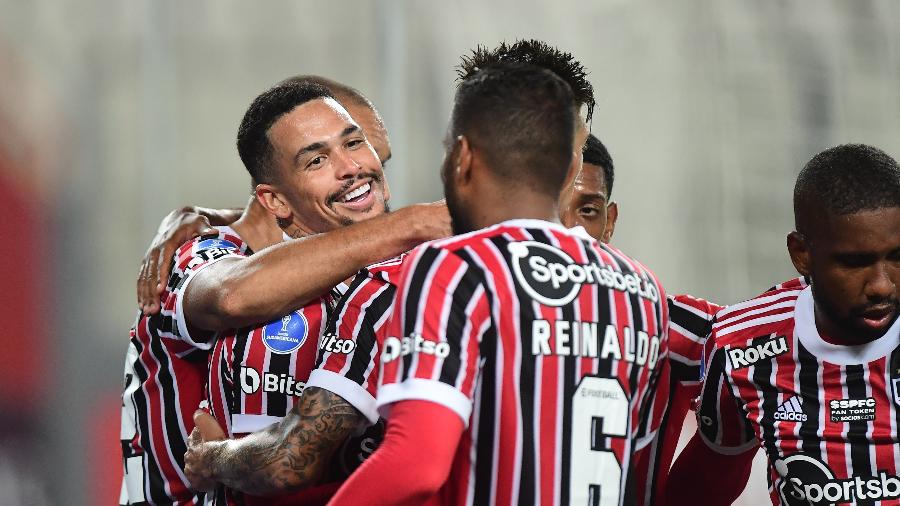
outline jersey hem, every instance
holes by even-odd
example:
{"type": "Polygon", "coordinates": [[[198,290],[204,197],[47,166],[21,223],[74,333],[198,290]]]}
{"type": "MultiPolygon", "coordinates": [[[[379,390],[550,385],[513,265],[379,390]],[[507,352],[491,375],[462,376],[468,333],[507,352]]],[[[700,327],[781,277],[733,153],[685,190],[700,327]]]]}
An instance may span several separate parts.
{"type": "Polygon", "coordinates": [[[456,413],[462,420],[465,428],[468,428],[470,416],[473,408],[471,400],[461,392],[448,384],[433,380],[418,378],[412,378],[399,383],[383,385],[379,388],[376,404],[379,412],[387,419],[391,404],[406,400],[424,400],[434,402],[450,409],[456,413]]]}
{"type": "Polygon", "coordinates": [[[327,390],[341,397],[355,408],[373,425],[378,422],[379,416],[375,398],[363,387],[359,384],[342,375],[326,369],[314,369],[306,382],[306,388],[315,387],[327,390]]]}

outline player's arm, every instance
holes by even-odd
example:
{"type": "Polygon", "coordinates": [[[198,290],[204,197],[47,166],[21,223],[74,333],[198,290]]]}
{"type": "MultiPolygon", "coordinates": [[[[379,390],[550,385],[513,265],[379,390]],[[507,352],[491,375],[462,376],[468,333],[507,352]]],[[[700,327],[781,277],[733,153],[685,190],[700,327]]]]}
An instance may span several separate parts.
{"type": "Polygon", "coordinates": [[[307,303],[372,263],[398,255],[425,241],[445,236],[449,233],[449,219],[445,204],[440,202],[432,204],[420,204],[329,232],[272,246],[247,258],[224,259],[198,273],[185,291],[184,312],[191,325],[210,331],[218,331],[269,320],[307,303]]]}
{"type": "Polygon", "coordinates": [[[294,492],[317,483],[324,473],[333,454],[359,424],[367,422],[363,415],[338,395],[320,388],[308,387],[288,415],[278,423],[240,439],[202,442],[192,437],[185,458],[185,473],[195,489],[211,490],[217,482],[255,496],[279,495],[294,492]]]}
{"type": "MultiPolygon", "coordinates": [[[[742,493],[749,477],[751,463],[758,447],[754,434],[731,391],[725,370],[725,349],[719,348],[712,353],[701,393],[697,412],[698,430],[689,444],[676,460],[669,474],[666,492],[667,503],[675,505],[687,504],[730,505],[742,493]]],[[[714,349],[714,334],[707,346],[714,349]]]]}
{"type": "Polygon", "coordinates": [[[406,400],[393,404],[384,440],[376,451],[344,484],[329,504],[336,505],[384,505],[387,497],[392,505],[419,505],[436,493],[447,480],[460,439],[465,427],[457,413],[437,403],[421,400],[406,400]]]}
{"type": "Polygon", "coordinates": [[[170,273],[174,252],[184,243],[198,236],[216,233],[212,226],[229,225],[238,219],[243,211],[243,208],[218,209],[190,206],[186,206],[172,211],[163,218],[141,264],[137,285],[138,306],[147,314],[153,314],[160,310],[159,298],[164,289],[164,285],[170,273]]]}

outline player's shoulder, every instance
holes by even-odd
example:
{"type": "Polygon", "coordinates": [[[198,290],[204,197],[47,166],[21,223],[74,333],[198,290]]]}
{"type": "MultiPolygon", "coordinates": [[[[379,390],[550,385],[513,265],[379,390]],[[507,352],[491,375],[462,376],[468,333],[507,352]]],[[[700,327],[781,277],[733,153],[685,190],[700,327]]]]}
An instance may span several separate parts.
{"type": "Polygon", "coordinates": [[[376,263],[367,266],[359,275],[365,278],[362,282],[369,283],[386,283],[395,284],[403,267],[405,261],[408,257],[410,253],[404,253],[396,257],[376,263]]]}
{"type": "Polygon", "coordinates": [[[798,284],[792,283],[785,287],[772,289],[745,301],[728,306],[718,312],[713,327],[713,334],[715,338],[715,347],[720,348],[730,345],[742,343],[763,335],[787,333],[794,325],[794,316],[797,300],[804,287],[798,284]]]}
{"type": "Polygon", "coordinates": [[[209,234],[197,237],[184,243],[178,250],[176,254],[177,258],[182,259],[203,255],[207,256],[217,253],[230,253],[247,254],[247,245],[239,235],[230,227],[213,227],[218,231],[214,234],[209,234]]]}
{"type": "Polygon", "coordinates": [[[706,319],[712,319],[715,315],[725,307],[702,298],[687,294],[677,294],[668,296],[667,301],[670,309],[677,309],[686,311],[698,317],[706,319]]]}

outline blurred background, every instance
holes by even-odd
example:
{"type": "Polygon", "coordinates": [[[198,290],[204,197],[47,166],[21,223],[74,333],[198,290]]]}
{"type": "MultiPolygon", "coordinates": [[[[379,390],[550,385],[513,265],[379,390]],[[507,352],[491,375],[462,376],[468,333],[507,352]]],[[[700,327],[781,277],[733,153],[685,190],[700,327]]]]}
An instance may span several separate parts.
{"type": "MultiPolygon", "coordinates": [[[[577,0],[461,1],[365,0],[236,2],[232,1],[0,0],[0,269],[0,504],[116,504],[120,483],[119,398],[128,332],[136,313],[134,288],[140,260],[160,220],[171,209],[188,204],[228,208],[246,203],[249,181],[233,147],[237,126],[252,98],[272,84],[294,74],[318,73],[360,88],[381,109],[392,139],[394,156],[387,168],[396,206],[442,197],[438,170],[458,58],[476,45],[536,37],[573,53],[588,69],[598,97],[592,128],[612,152],[617,172],[613,194],[621,213],[613,242],[653,266],[671,293],[686,292],[724,303],[744,299],[793,274],[783,242],[792,227],[791,196],[795,174],[812,155],[829,146],[852,141],[874,144],[897,157],[900,145],[900,4],[888,1],[663,1],[577,0]]],[[[765,504],[765,479],[758,465],[742,504],[765,504]]]]}

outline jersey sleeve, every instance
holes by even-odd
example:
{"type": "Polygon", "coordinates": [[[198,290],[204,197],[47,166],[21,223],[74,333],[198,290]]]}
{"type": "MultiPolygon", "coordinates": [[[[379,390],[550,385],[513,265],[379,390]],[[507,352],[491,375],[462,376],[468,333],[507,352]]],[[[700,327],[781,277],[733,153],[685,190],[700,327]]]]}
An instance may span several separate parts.
{"type": "Polygon", "coordinates": [[[473,399],[481,367],[480,345],[484,336],[493,332],[489,301],[480,269],[472,266],[450,251],[432,246],[425,246],[416,251],[404,266],[398,285],[392,313],[382,351],[382,372],[377,401],[380,412],[387,417],[390,405],[401,400],[429,400],[455,411],[467,426],[472,411],[473,399]]]}
{"type": "Polygon", "coordinates": [[[168,332],[162,332],[160,336],[181,340],[194,347],[208,351],[212,345],[211,338],[213,333],[191,326],[185,317],[183,308],[184,296],[189,285],[196,275],[207,267],[225,258],[246,256],[239,240],[221,234],[217,237],[200,237],[182,246],[175,254],[173,272],[170,277],[167,289],[162,298],[162,316],[171,319],[170,324],[166,325],[168,332]]]}
{"type": "Polygon", "coordinates": [[[378,420],[379,416],[376,406],[376,391],[381,362],[379,342],[384,340],[388,320],[391,314],[395,290],[393,285],[377,277],[372,277],[364,271],[356,277],[332,314],[320,343],[316,369],[311,374],[307,385],[328,390],[340,396],[356,408],[374,425],[378,420]]]}
{"type": "MultiPolygon", "coordinates": [[[[713,450],[720,454],[731,455],[742,453],[757,445],[754,431],[747,420],[743,409],[733,394],[726,370],[726,349],[709,345],[712,350],[708,363],[697,410],[698,433],[703,441],[713,450]]],[[[715,339],[714,334],[710,339],[715,339]]]]}
{"type": "Polygon", "coordinates": [[[723,307],[705,300],[687,295],[678,295],[668,298],[670,319],[669,336],[669,354],[672,365],[672,379],[675,387],[693,389],[693,395],[697,395],[701,379],[703,363],[703,348],[711,332],[715,314],[723,307]]]}

